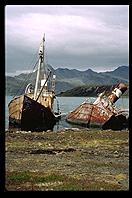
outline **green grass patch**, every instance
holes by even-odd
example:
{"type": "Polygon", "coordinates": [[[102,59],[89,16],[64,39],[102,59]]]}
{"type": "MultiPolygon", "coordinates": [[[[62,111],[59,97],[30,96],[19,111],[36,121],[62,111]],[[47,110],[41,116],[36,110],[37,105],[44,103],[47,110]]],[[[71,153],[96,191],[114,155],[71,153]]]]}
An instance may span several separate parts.
{"type": "Polygon", "coordinates": [[[43,175],[39,173],[23,172],[12,173],[10,172],[8,176],[7,174],[7,181],[8,179],[7,185],[7,189],[11,184],[14,190],[18,185],[22,188],[24,188],[23,184],[24,185],[25,183],[25,190],[27,182],[30,182],[30,185],[32,185],[32,190],[51,190],[49,189],[60,191],[74,191],[81,190],[79,191],[92,190],[121,190],[121,186],[117,183],[109,181],[110,182],[103,180],[105,181],[98,181],[98,178],[97,181],[95,176],[94,175],[93,179],[86,176],[86,178],[77,178],[72,176],[60,175],[56,173],[50,173],[47,175],[43,175]],[[42,187],[41,185],[42,183],[42,187]]]}
{"type": "Polygon", "coordinates": [[[52,173],[53,174],[46,175],[42,175],[42,177],[39,173],[37,176],[37,173],[34,173],[34,174],[30,172],[13,172],[15,173],[11,173],[8,175],[7,173],[7,180],[13,182],[27,182],[31,181],[36,183],[41,182],[49,182],[64,180],[66,179],[65,176],[52,173]]]}
{"type": "Polygon", "coordinates": [[[17,172],[19,173],[14,173],[8,176],[7,176],[9,181],[16,182],[21,182],[30,181],[32,177],[30,177],[32,176],[28,174],[30,173],[24,172],[17,172]]]}

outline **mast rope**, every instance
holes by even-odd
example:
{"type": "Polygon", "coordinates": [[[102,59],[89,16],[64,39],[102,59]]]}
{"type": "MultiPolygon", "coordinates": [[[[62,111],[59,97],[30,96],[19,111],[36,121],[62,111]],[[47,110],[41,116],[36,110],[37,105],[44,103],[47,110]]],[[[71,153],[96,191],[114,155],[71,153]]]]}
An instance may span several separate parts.
{"type": "MultiPolygon", "coordinates": [[[[19,93],[19,89],[20,89],[20,87],[22,87],[25,86],[25,83],[27,82],[27,79],[29,79],[31,76],[29,77],[30,74],[32,74],[36,66],[37,63],[38,63],[38,59],[37,62],[35,63],[35,65],[29,74],[26,75],[25,79],[24,78],[22,83],[21,82],[17,90],[16,90],[15,94],[13,95],[13,97],[17,96],[18,93],[19,93]],[[25,81],[26,81],[26,82],[25,81]]],[[[33,62],[35,62],[36,57],[38,53],[38,48],[34,54],[31,62],[27,68],[27,69],[30,69],[30,68],[33,65],[33,62]]],[[[19,82],[18,81],[19,79],[16,79],[16,82],[19,84],[19,82]]],[[[24,90],[25,87],[21,90],[21,92],[24,90]]]]}
{"type": "MultiPolygon", "coordinates": [[[[21,92],[23,92],[25,88],[25,84],[26,85],[28,80],[30,79],[33,74],[33,72],[35,68],[38,63],[39,59],[38,59],[35,64],[31,72],[27,75],[26,76],[24,80],[20,85],[21,89],[21,92]]],[[[17,96],[18,93],[20,88],[18,88],[14,96],[13,97],[17,96]]]]}

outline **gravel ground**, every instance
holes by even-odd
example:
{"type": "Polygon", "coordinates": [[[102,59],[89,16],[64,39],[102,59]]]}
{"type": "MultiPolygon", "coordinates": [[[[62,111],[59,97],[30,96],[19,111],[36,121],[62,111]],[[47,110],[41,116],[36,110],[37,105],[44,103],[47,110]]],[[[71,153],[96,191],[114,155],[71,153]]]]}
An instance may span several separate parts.
{"type": "Polygon", "coordinates": [[[115,131],[109,130],[85,129],[72,128],[54,132],[50,131],[44,132],[32,132],[16,131],[12,132],[6,131],[6,160],[5,158],[6,175],[5,186],[7,191],[73,191],[112,191],[129,191],[129,130],[115,131]]]}

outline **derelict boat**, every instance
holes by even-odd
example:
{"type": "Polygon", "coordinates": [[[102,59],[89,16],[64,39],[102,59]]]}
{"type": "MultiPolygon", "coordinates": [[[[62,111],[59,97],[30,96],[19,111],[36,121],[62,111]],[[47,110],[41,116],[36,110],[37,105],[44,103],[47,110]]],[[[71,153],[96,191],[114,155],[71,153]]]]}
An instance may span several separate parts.
{"type": "Polygon", "coordinates": [[[60,113],[56,114],[53,110],[53,105],[55,97],[55,80],[56,76],[52,74],[52,72],[48,69],[46,69],[46,65],[44,63],[44,45],[45,37],[43,37],[43,39],[40,45],[39,52],[39,58],[35,86],[34,90],[32,85],[28,84],[25,90],[25,94],[15,97],[12,99],[8,106],[9,108],[9,129],[19,128],[23,131],[42,131],[53,130],[53,128],[56,123],[60,117],[60,113]]]}
{"type": "Polygon", "coordinates": [[[90,103],[86,101],[84,102],[71,112],[70,111],[66,118],[66,121],[70,123],[77,124],[87,127],[99,127],[103,129],[107,129],[120,130],[128,127],[128,121],[129,117],[128,116],[128,112],[125,110],[122,111],[118,109],[114,106],[114,104],[127,89],[127,86],[123,83],[119,83],[114,89],[111,94],[107,97],[104,92],[99,95],[96,100],[92,103],[90,103]]]}

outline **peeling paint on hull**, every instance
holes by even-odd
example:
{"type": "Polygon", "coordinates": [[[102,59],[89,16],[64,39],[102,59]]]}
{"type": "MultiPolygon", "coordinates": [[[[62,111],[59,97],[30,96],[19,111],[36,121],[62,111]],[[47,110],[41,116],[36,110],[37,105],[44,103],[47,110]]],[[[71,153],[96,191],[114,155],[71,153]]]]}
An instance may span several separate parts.
{"type": "Polygon", "coordinates": [[[53,128],[56,123],[56,118],[53,113],[49,107],[45,107],[39,103],[33,100],[29,97],[28,96],[24,96],[22,108],[21,119],[14,119],[11,117],[9,117],[9,128],[19,128],[24,131],[40,131],[53,130],[53,128]]]}
{"type": "Polygon", "coordinates": [[[122,83],[121,83],[117,85],[117,86],[107,98],[104,93],[101,93],[94,103],[83,102],[83,103],[74,110],[67,115],[66,120],[68,122],[81,125],[87,127],[99,127],[103,129],[110,129],[117,130],[121,130],[125,128],[128,128],[128,119],[126,115],[115,107],[113,104],[119,99],[120,95],[126,91],[127,89],[126,85],[125,85],[122,83]]]}
{"type": "Polygon", "coordinates": [[[102,118],[102,123],[100,117],[96,117],[96,119],[91,113],[91,118],[90,118],[90,114],[89,116],[90,120],[89,118],[88,120],[81,118],[82,119],[76,118],[72,115],[72,116],[71,118],[71,114],[69,114],[66,119],[68,123],[74,124],[81,125],[81,126],[89,128],[89,127],[102,128],[104,130],[110,129],[115,130],[121,130],[125,128],[128,128],[128,121],[124,115],[115,116],[114,114],[109,117],[107,117],[107,120],[105,116],[104,119],[105,120],[104,122],[102,118]]]}
{"type": "Polygon", "coordinates": [[[45,107],[39,103],[26,96],[24,96],[23,107],[22,111],[21,124],[21,129],[24,130],[30,130],[41,131],[52,130],[56,122],[55,117],[50,108],[49,107],[45,107]]]}

